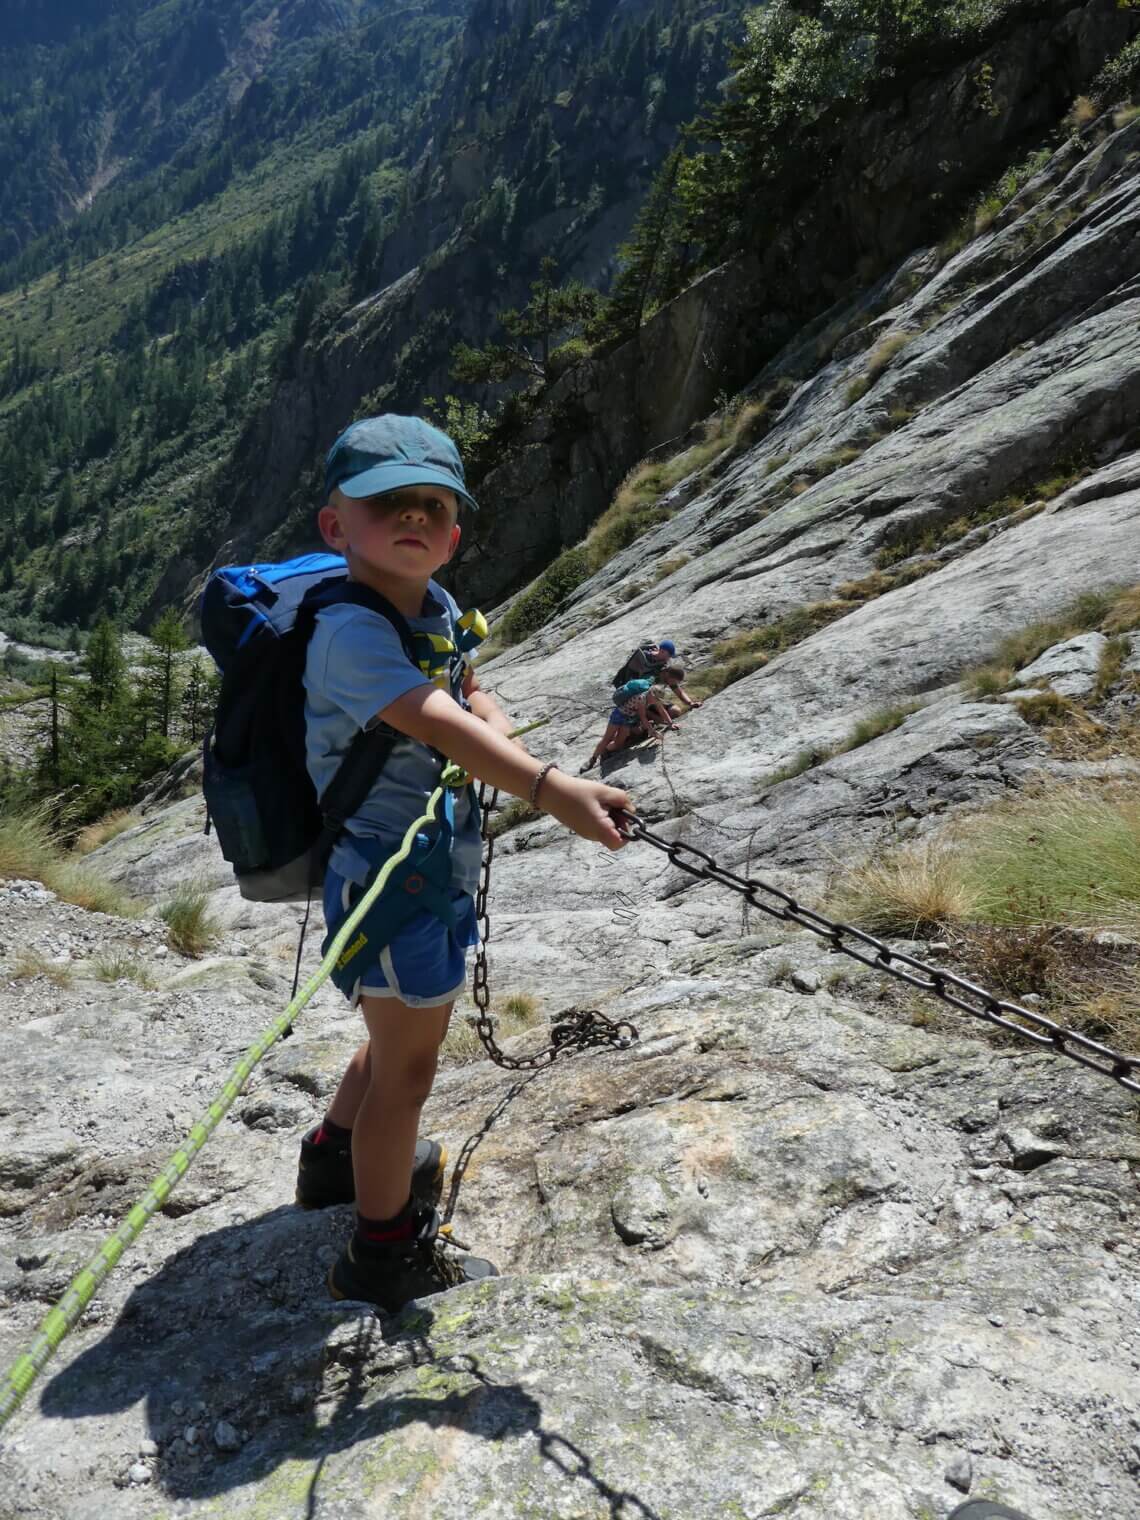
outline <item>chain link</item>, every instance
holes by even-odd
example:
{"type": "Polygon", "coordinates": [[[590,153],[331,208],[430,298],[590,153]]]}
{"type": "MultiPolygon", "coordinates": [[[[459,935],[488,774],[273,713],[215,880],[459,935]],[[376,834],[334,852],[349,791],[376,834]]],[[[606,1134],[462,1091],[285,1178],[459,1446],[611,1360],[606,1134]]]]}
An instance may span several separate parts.
{"type": "Polygon", "coordinates": [[[486,951],[490,936],[488,902],[495,840],[489,829],[490,819],[499,793],[494,789],[488,797],[486,785],[480,785],[479,802],[484,849],[481,876],[476,896],[476,913],[479,935],[475,958],[472,993],[477,1010],[475,1025],[487,1055],[501,1068],[513,1071],[534,1071],[550,1065],[563,1054],[594,1047],[627,1048],[640,1037],[637,1028],[629,1021],[612,1021],[598,1010],[571,1007],[556,1014],[551,1024],[551,1040],[544,1048],[525,1056],[510,1056],[496,1042],[490,1011],[491,999],[486,951]]]}
{"type": "Polygon", "coordinates": [[[832,948],[878,970],[882,971],[965,1012],[1049,1049],[1112,1079],[1131,1092],[1140,1094],[1140,1056],[1126,1056],[1021,1004],[1002,999],[949,970],[929,964],[891,947],[868,933],[830,919],[798,902],[793,896],[768,883],[724,868],[706,851],[680,841],[669,842],[649,829],[640,818],[633,814],[625,821],[629,838],[642,840],[668,856],[675,866],[699,880],[715,881],[741,896],[751,906],[783,922],[795,923],[827,940],[832,948]]]}

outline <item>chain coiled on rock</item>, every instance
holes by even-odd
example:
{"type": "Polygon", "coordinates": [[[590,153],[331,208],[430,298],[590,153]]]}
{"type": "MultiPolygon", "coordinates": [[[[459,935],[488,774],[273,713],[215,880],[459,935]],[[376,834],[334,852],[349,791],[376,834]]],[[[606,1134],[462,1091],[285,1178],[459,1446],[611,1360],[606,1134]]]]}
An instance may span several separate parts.
{"type": "Polygon", "coordinates": [[[476,915],[480,936],[475,958],[472,992],[477,1011],[475,1026],[487,1055],[501,1068],[513,1071],[537,1070],[548,1066],[564,1054],[595,1047],[626,1048],[639,1038],[638,1028],[628,1021],[612,1021],[598,1010],[573,1006],[560,1012],[551,1020],[551,1041],[540,1050],[524,1056],[510,1056],[496,1042],[490,1011],[490,992],[486,951],[490,936],[488,901],[495,840],[489,829],[491,815],[496,805],[499,792],[480,785],[479,802],[484,849],[481,876],[476,896],[476,915]]]}

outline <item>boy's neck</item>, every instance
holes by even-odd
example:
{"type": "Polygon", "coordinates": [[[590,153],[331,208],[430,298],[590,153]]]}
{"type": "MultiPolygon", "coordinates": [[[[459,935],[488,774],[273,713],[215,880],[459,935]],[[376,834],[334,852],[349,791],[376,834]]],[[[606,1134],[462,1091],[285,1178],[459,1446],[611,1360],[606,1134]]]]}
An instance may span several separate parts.
{"type": "Polygon", "coordinates": [[[422,615],[424,599],[427,594],[430,577],[422,582],[387,574],[373,566],[365,566],[349,563],[349,579],[369,587],[387,599],[406,618],[416,618],[422,615]]]}

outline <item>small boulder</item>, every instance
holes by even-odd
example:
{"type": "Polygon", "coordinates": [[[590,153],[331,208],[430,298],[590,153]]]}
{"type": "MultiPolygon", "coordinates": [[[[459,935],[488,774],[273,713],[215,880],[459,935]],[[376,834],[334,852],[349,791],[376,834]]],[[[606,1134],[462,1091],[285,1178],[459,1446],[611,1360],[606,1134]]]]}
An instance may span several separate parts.
{"type": "Polygon", "coordinates": [[[1059,695],[1071,698],[1086,697],[1094,688],[1101,658],[1108,641],[1103,634],[1092,632],[1077,636],[1063,643],[1052,646],[1035,661],[1018,672],[1013,681],[1018,687],[1047,686],[1059,695]]]}

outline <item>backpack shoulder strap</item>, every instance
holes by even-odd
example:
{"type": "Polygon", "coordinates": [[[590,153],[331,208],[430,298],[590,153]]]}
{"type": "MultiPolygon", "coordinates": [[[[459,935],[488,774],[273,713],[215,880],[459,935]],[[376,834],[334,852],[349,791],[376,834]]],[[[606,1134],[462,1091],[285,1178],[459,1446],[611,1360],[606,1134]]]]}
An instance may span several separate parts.
{"type": "Polygon", "coordinates": [[[408,621],[388,599],[371,588],[341,577],[336,577],[317,586],[307,593],[301,603],[294,626],[303,642],[307,643],[313,632],[318,613],[325,608],[342,604],[361,606],[377,613],[391,623],[410,662],[415,665],[414,638],[408,621]]]}
{"type": "MultiPolygon", "coordinates": [[[[385,725],[376,725],[355,735],[339,767],[319,799],[323,827],[313,850],[314,871],[321,868],[348,820],[357,812],[381,774],[399,735],[385,725]]],[[[408,659],[417,669],[413,634],[407,619],[381,594],[366,586],[338,577],[321,584],[307,593],[300,606],[294,626],[301,643],[306,645],[314,630],[318,613],[326,607],[343,604],[358,605],[378,613],[392,624],[408,659]]]]}

